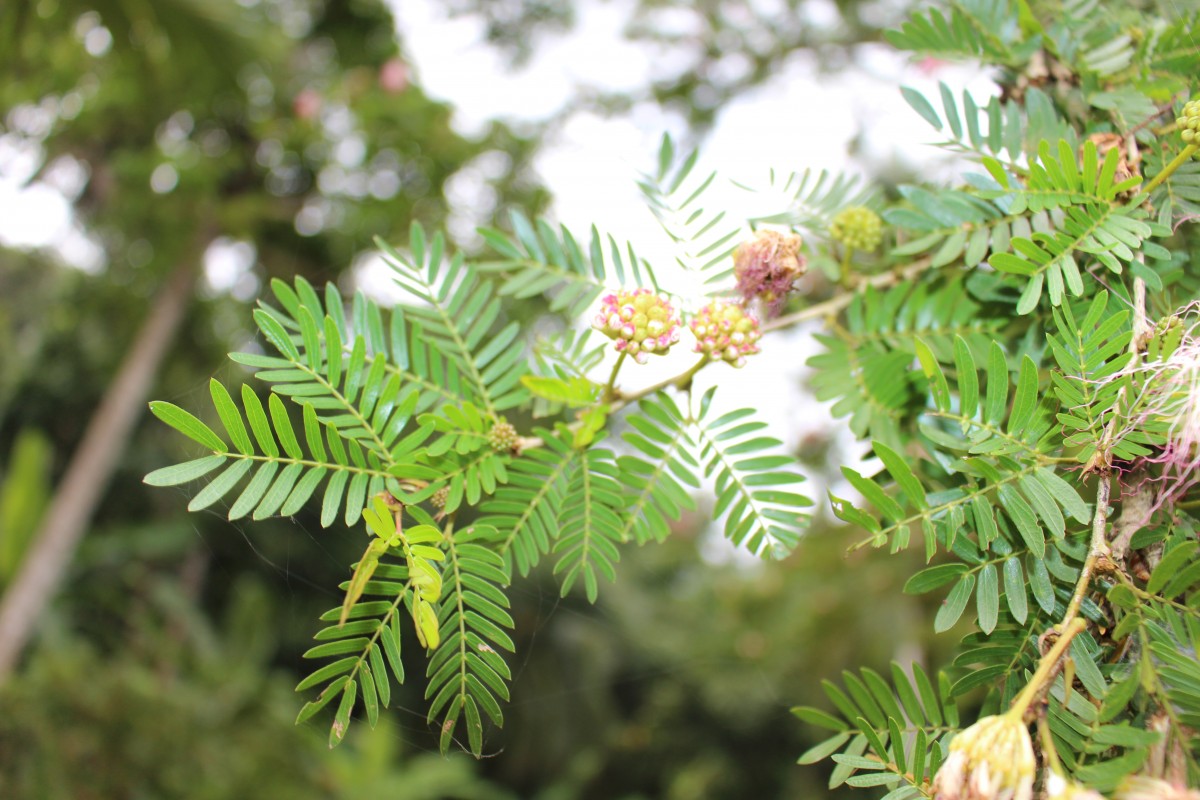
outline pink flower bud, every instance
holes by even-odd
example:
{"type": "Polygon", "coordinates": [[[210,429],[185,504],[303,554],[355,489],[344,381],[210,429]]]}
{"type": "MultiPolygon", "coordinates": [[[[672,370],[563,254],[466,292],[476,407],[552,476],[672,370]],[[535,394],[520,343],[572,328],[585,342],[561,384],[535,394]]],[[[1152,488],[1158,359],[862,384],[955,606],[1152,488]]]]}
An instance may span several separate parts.
{"type": "MultiPolygon", "coordinates": [[[[761,337],[758,319],[747,313],[741,305],[717,300],[701,309],[689,324],[697,340],[696,350],[726,361],[732,365],[739,366],[739,362],[744,363],[744,355],[760,352],[755,342],[761,337]]],[[[677,337],[680,331],[676,330],[672,333],[677,337]]]]}

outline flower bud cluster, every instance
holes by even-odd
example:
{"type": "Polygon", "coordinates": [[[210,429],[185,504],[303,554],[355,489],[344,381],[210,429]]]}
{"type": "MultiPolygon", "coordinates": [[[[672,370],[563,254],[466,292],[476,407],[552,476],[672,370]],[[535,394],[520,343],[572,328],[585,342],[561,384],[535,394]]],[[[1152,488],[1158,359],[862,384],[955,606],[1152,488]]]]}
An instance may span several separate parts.
{"type": "Polygon", "coordinates": [[[852,206],[844,209],[834,216],[830,226],[830,234],[832,238],[849,248],[870,252],[875,250],[882,241],[882,220],[874,211],[863,206],[852,206]]]}
{"type": "Polygon", "coordinates": [[[681,322],[674,308],[664,299],[649,289],[643,288],[629,291],[624,290],[603,296],[601,309],[594,319],[593,327],[615,341],[615,349],[633,356],[638,363],[646,363],[648,354],[665,354],[680,337],[681,322]]]}
{"type": "Polygon", "coordinates": [[[1184,105],[1181,116],[1176,119],[1176,124],[1180,130],[1183,141],[1189,145],[1200,145],[1200,99],[1190,101],[1184,105]]]}
{"type": "Polygon", "coordinates": [[[449,493],[449,486],[443,486],[433,493],[430,497],[430,501],[432,506],[440,511],[445,508],[449,493]]]}
{"type": "Polygon", "coordinates": [[[802,240],[797,235],[765,230],[758,232],[755,238],[740,245],[734,252],[734,271],[737,289],[747,301],[759,299],[766,303],[770,313],[775,314],[781,309],[796,280],[805,273],[806,261],[800,251],[802,240]]]}
{"type": "Polygon", "coordinates": [[[723,360],[736,367],[745,365],[745,356],[759,352],[758,342],[762,335],[758,319],[743,309],[742,305],[716,300],[702,308],[688,324],[697,340],[694,351],[705,353],[711,358],[723,360]]]}
{"type": "Polygon", "coordinates": [[[1019,714],[1010,713],[985,717],[957,735],[949,745],[949,755],[934,778],[932,785],[935,800],[1032,800],[1036,765],[1031,739],[1027,727],[1019,714]]]}
{"type": "Polygon", "coordinates": [[[487,436],[490,446],[497,451],[505,451],[510,450],[518,443],[518,433],[514,426],[503,419],[493,425],[487,436]]]}

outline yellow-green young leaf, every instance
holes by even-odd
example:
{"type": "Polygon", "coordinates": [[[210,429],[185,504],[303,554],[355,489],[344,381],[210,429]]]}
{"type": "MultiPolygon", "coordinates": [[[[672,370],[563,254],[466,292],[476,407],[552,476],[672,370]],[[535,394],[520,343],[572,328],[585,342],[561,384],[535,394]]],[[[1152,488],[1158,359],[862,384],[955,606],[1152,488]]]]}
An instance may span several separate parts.
{"type": "Polygon", "coordinates": [[[419,596],[414,599],[414,621],[419,640],[422,647],[430,651],[436,650],[440,642],[440,634],[438,624],[437,615],[432,606],[419,596]]]}
{"type": "Polygon", "coordinates": [[[377,569],[381,556],[387,551],[387,542],[381,539],[373,539],[368,546],[363,556],[356,567],[349,584],[339,619],[339,627],[344,625],[349,615],[350,611],[361,597],[367,584],[377,569]]]}
{"type": "Polygon", "coordinates": [[[522,384],[535,396],[555,402],[561,403],[573,408],[583,407],[592,404],[599,395],[600,386],[584,377],[573,377],[569,380],[542,376],[526,375],[521,378],[522,384]]]}
{"type": "Polygon", "coordinates": [[[397,535],[391,515],[381,498],[375,497],[371,506],[362,510],[362,515],[368,526],[369,530],[383,541],[388,542],[397,535]]]}
{"type": "Polygon", "coordinates": [[[419,596],[428,603],[436,602],[441,596],[443,583],[440,575],[436,569],[428,560],[412,556],[410,551],[408,562],[408,567],[411,581],[419,596]]]}
{"type": "Polygon", "coordinates": [[[999,161],[991,157],[983,157],[982,164],[995,181],[1003,187],[1007,187],[1009,184],[1008,177],[999,161]]]}
{"type": "Polygon", "coordinates": [[[605,403],[588,409],[580,415],[581,425],[574,435],[573,446],[577,449],[584,449],[594,441],[596,435],[604,428],[609,410],[609,406],[605,403]]]}

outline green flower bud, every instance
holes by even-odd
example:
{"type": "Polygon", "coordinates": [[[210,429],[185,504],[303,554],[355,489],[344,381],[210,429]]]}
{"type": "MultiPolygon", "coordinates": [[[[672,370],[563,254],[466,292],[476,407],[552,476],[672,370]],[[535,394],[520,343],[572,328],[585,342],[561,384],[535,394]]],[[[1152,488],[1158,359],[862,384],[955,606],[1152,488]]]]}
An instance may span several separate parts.
{"type": "Polygon", "coordinates": [[[492,448],[498,451],[503,451],[512,450],[518,441],[518,433],[514,426],[502,419],[499,422],[495,423],[487,435],[488,441],[492,448]]]}
{"type": "Polygon", "coordinates": [[[878,214],[868,208],[861,206],[851,206],[842,210],[833,218],[830,228],[830,234],[833,239],[851,248],[868,252],[874,251],[882,241],[882,221],[878,214]]]}

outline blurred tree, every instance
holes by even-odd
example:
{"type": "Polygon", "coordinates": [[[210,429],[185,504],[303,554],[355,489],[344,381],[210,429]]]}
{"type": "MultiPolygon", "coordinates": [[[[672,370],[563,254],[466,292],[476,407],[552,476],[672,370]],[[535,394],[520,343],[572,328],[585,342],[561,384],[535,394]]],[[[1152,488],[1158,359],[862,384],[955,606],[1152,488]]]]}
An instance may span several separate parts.
{"type": "MultiPolygon", "coordinates": [[[[0,604],[0,676],[10,670],[91,517],[139,416],[151,382],[179,329],[187,322],[200,266],[214,247],[233,259],[233,293],[247,299],[265,276],[304,274],[319,280],[336,279],[374,235],[416,218],[439,224],[448,212],[442,188],[448,178],[476,157],[495,153],[510,165],[495,185],[498,196],[538,205],[542,198],[526,167],[534,144],[497,125],[473,142],[451,130],[449,108],[430,100],[408,82],[388,11],[381,3],[320,4],[291,0],[255,3],[97,2],[10,3],[0,13],[0,68],[10,77],[0,89],[3,144],[37,162],[27,180],[66,187],[99,275],[67,280],[89,299],[69,309],[65,341],[41,343],[43,357],[59,343],[76,350],[80,333],[97,323],[104,329],[90,365],[108,385],[97,407],[97,389],[81,387],[73,369],[51,394],[73,406],[24,404],[0,417],[4,429],[59,427],[58,452],[75,447],[27,557],[0,604]]],[[[0,411],[18,386],[27,399],[51,374],[22,374],[19,357],[0,394],[0,411]]],[[[225,350],[224,338],[247,334],[228,325],[214,340],[207,315],[223,313],[215,307],[191,315],[198,339],[225,350]]],[[[64,289],[49,300],[62,304],[71,292],[64,289]]],[[[9,332],[29,327],[14,319],[9,332]]]]}

